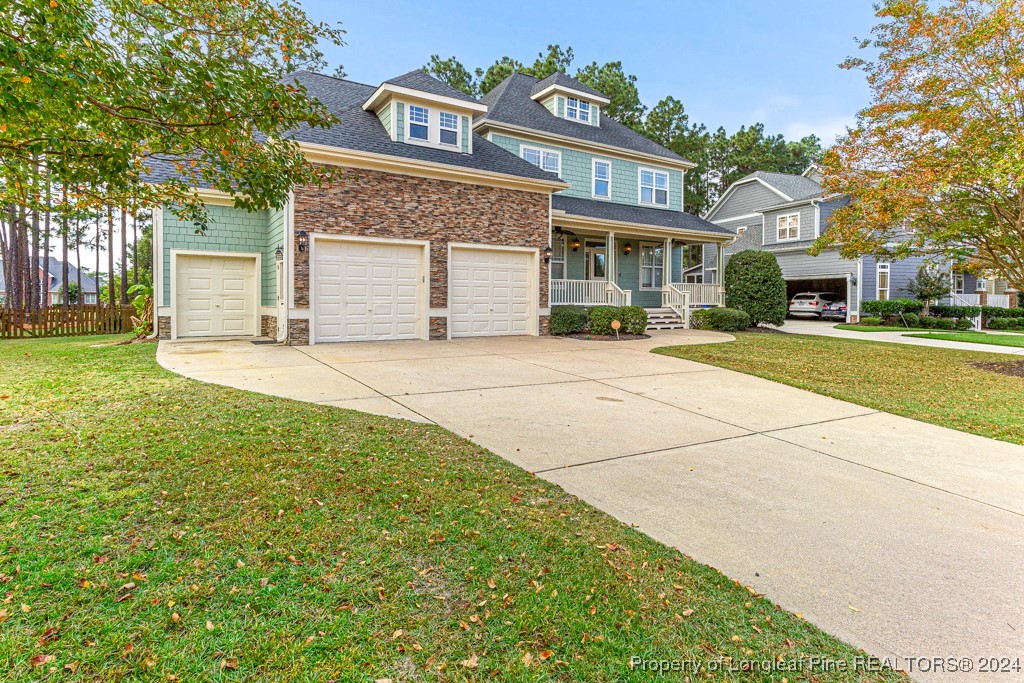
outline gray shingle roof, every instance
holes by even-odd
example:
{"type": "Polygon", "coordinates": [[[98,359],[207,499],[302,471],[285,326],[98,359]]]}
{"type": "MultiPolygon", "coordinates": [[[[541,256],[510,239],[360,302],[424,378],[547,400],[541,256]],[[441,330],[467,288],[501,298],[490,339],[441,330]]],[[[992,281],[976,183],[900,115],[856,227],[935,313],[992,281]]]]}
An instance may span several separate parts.
{"type": "MultiPolygon", "coordinates": [[[[558,194],[552,196],[552,208],[572,215],[600,219],[618,221],[665,228],[702,232],[718,236],[734,236],[733,232],[691,214],[677,211],[642,207],[574,197],[558,194]]],[[[557,225],[557,215],[553,220],[557,225]]]]}
{"type": "Polygon", "coordinates": [[[436,95],[476,103],[475,99],[469,95],[437,79],[420,69],[412,71],[384,82],[436,95]]]}
{"type": "MultiPolygon", "coordinates": [[[[311,128],[305,125],[286,136],[298,141],[344,149],[380,154],[398,158],[423,161],[538,180],[558,181],[557,175],[542,170],[474,133],[472,154],[392,141],[386,129],[374,113],[362,110],[362,104],[378,89],[373,86],[306,71],[300,71],[289,75],[305,87],[310,96],[319,100],[340,121],[329,128],[311,128]]],[[[172,163],[151,159],[146,162],[151,169],[148,180],[152,182],[161,182],[179,175],[172,163]]],[[[433,82],[432,88],[442,91],[446,88],[458,92],[419,70],[389,82],[418,83],[421,91],[426,87],[425,78],[433,82]]],[[[464,99],[474,101],[463,94],[464,99]]]]}
{"type": "Polygon", "coordinates": [[[773,172],[756,171],[736,182],[741,182],[750,178],[755,177],[763,181],[788,196],[794,201],[798,201],[818,197],[823,193],[820,184],[808,177],[797,175],[773,172]]]}
{"type": "Polygon", "coordinates": [[[557,85],[591,95],[591,96],[609,99],[608,96],[596,90],[561,72],[556,72],[550,76],[537,82],[531,90],[531,96],[541,92],[552,85],[557,85]]]}
{"type": "Polygon", "coordinates": [[[488,105],[488,112],[477,117],[475,123],[490,121],[508,124],[567,137],[660,157],[677,162],[689,163],[686,159],[605,115],[600,116],[600,125],[596,126],[575,122],[554,116],[540,103],[530,99],[538,80],[530,76],[516,73],[510,76],[481,99],[481,103],[488,105]]]}
{"type": "MultiPolygon", "coordinates": [[[[53,292],[59,292],[62,288],[62,262],[55,257],[49,256],[47,263],[43,265],[50,276],[48,291],[53,292]]],[[[82,293],[96,293],[96,281],[91,277],[82,272],[82,293]]],[[[77,284],[78,276],[78,268],[74,265],[68,262],[68,277],[70,282],[77,284]]],[[[6,292],[6,287],[2,265],[2,261],[0,261],[0,292],[6,292]]]]}

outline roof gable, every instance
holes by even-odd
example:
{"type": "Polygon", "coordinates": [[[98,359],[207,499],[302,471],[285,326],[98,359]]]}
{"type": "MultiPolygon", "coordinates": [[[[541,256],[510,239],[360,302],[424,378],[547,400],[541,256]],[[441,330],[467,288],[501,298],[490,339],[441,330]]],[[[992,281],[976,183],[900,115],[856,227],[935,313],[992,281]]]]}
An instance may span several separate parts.
{"type": "Polygon", "coordinates": [[[418,69],[385,81],[387,83],[431,94],[472,103],[477,102],[473,97],[434,77],[421,69],[418,69]]]}
{"type": "Polygon", "coordinates": [[[569,94],[583,95],[600,104],[610,104],[610,99],[602,93],[561,72],[555,73],[537,82],[530,91],[531,99],[539,99],[551,92],[560,91],[569,94]]]}

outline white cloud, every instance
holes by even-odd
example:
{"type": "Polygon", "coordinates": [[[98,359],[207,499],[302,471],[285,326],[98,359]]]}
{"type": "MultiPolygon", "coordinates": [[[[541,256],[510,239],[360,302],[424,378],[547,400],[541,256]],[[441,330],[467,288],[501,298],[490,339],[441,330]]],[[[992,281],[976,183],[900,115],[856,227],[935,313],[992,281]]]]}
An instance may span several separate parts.
{"type": "Polygon", "coordinates": [[[854,125],[855,121],[853,117],[824,117],[816,120],[808,119],[799,119],[790,121],[783,129],[783,133],[787,140],[798,140],[808,135],[814,134],[820,138],[825,146],[833,144],[838,136],[845,134],[847,127],[854,125]]]}

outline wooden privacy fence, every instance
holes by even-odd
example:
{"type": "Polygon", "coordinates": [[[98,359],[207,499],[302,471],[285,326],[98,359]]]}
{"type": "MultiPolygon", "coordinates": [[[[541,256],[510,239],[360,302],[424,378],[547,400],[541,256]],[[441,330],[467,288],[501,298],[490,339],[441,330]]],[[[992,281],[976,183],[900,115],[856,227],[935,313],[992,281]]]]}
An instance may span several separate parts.
{"type": "Polygon", "coordinates": [[[132,332],[134,327],[131,317],[137,313],[132,306],[121,307],[100,305],[73,305],[67,307],[57,306],[44,308],[37,311],[23,310],[0,309],[0,339],[111,334],[132,332]]]}

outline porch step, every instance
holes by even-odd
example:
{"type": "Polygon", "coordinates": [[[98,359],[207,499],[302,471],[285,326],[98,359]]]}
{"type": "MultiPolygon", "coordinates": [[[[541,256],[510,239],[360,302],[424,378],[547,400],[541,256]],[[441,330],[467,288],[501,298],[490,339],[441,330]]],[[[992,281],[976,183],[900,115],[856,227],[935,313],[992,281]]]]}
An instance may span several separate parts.
{"type": "Polygon", "coordinates": [[[685,325],[681,317],[669,308],[651,308],[647,310],[648,316],[648,324],[646,329],[649,331],[658,330],[664,330],[685,329],[685,325]]]}

